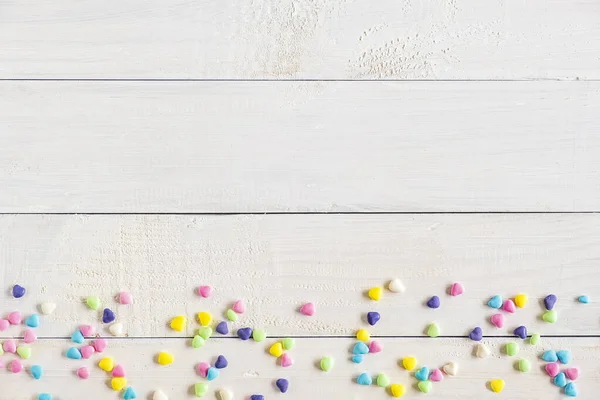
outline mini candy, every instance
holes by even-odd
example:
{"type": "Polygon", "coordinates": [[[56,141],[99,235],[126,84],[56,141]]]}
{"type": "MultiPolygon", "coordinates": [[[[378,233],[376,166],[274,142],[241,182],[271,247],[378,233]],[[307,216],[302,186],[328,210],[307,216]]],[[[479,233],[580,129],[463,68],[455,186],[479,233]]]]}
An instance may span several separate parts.
{"type": "Polygon", "coordinates": [[[411,371],[416,367],[417,363],[417,359],[414,357],[404,357],[402,361],[403,366],[406,370],[411,371]]]}
{"type": "Polygon", "coordinates": [[[568,364],[571,360],[571,355],[570,351],[565,350],[561,350],[557,352],[556,353],[557,357],[559,361],[563,364],[568,364]]]}
{"type": "Polygon", "coordinates": [[[236,322],[238,318],[238,315],[232,309],[228,309],[226,313],[226,317],[231,321],[234,322],[236,322]]]}
{"type": "Polygon", "coordinates": [[[390,391],[392,396],[396,398],[402,397],[406,392],[406,389],[404,385],[400,384],[394,384],[390,385],[390,391]]]}
{"type": "Polygon", "coordinates": [[[15,284],[12,289],[12,293],[14,298],[20,298],[24,296],[26,292],[26,289],[23,287],[17,284],[15,284]]]}
{"type": "Polygon", "coordinates": [[[515,296],[515,301],[514,299],[515,305],[519,308],[524,308],[528,302],[528,296],[525,294],[517,294],[519,295],[515,296]]]}
{"type": "Polygon", "coordinates": [[[117,377],[111,379],[111,386],[114,391],[119,391],[123,389],[127,384],[127,379],[123,377],[117,377]]]}
{"type": "Polygon", "coordinates": [[[315,307],[313,303],[304,303],[300,308],[300,313],[307,316],[311,316],[314,315],[315,311],[315,307]]]}
{"type": "Polygon", "coordinates": [[[353,363],[360,364],[364,360],[364,356],[359,354],[356,354],[352,356],[351,360],[353,363]]]}
{"type": "Polygon", "coordinates": [[[373,384],[372,383],[372,379],[370,375],[366,373],[362,373],[358,376],[357,381],[357,383],[361,385],[365,385],[365,386],[373,384]]]}
{"type": "Polygon", "coordinates": [[[137,394],[135,391],[132,387],[127,387],[127,388],[123,394],[123,399],[126,400],[132,400],[137,398],[137,394]]]}
{"type": "Polygon", "coordinates": [[[513,313],[516,311],[516,307],[513,301],[514,300],[508,299],[503,303],[502,309],[506,312],[513,313]]]}
{"type": "Polygon", "coordinates": [[[293,361],[291,357],[288,353],[284,353],[280,358],[280,363],[282,367],[288,367],[292,365],[293,363],[293,361]]]}
{"type": "Polygon", "coordinates": [[[248,327],[244,328],[241,328],[237,330],[237,334],[240,339],[243,340],[248,340],[252,335],[252,329],[248,327]]]}
{"type": "Polygon", "coordinates": [[[259,394],[255,394],[250,396],[250,400],[265,400],[264,396],[259,394]]]}
{"type": "Polygon", "coordinates": [[[195,335],[192,340],[192,348],[200,348],[204,346],[206,342],[205,339],[198,335],[195,335]]]}
{"type": "Polygon", "coordinates": [[[119,293],[119,295],[118,300],[119,298],[119,303],[124,305],[128,305],[133,303],[133,299],[131,294],[128,292],[123,291],[119,293]]]}
{"type": "Polygon", "coordinates": [[[527,336],[527,330],[525,326],[519,326],[513,331],[514,335],[520,337],[521,339],[525,339],[527,336]]]}
{"type": "Polygon", "coordinates": [[[276,385],[282,394],[287,392],[289,387],[289,383],[287,379],[281,378],[276,380],[276,385]]]}
{"type": "Polygon", "coordinates": [[[19,360],[15,359],[10,362],[10,369],[12,373],[18,373],[22,371],[23,370],[23,366],[21,362],[19,360]]]}
{"type": "Polygon", "coordinates": [[[32,367],[31,365],[30,372],[31,374],[34,379],[39,380],[43,375],[43,368],[39,365],[33,365],[32,367]]]}
{"type": "Polygon", "coordinates": [[[88,359],[95,353],[95,349],[93,346],[89,345],[88,346],[84,346],[80,348],[80,352],[82,356],[84,359],[88,359]]]}
{"type": "Polygon", "coordinates": [[[556,362],[553,362],[546,364],[544,368],[546,372],[550,377],[554,377],[557,376],[560,371],[560,367],[556,362]]]}
{"type": "Polygon", "coordinates": [[[428,326],[427,333],[428,336],[433,338],[434,337],[438,337],[440,334],[440,329],[438,325],[434,323],[433,323],[428,326]]]}
{"type": "Polygon", "coordinates": [[[109,326],[109,332],[114,336],[122,336],[124,333],[124,328],[122,323],[118,322],[119,323],[114,323],[109,326]]]}
{"type": "Polygon", "coordinates": [[[360,329],[357,333],[356,337],[357,337],[358,340],[365,342],[369,341],[370,337],[370,335],[368,331],[364,329],[360,329]]]}
{"type": "Polygon", "coordinates": [[[16,353],[17,345],[16,346],[16,341],[12,339],[8,339],[10,340],[6,340],[3,344],[3,349],[5,352],[12,353],[16,353]]]}
{"type": "Polygon", "coordinates": [[[553,294],[548,294],[544,299],[544,304],[546,309],[548,310],[552,310],[554,307],[557,300],[557,296],[553,294]]]}
{"type": "Polygon", "coordinates": [[[38,395],[37,400],[52,400],[53,398],[53,396],[51,394],[47,393],[42,393],[38,395]]]}
{"type": "Polygon", "coordinates": [[[368,312],[367,315],[367,320],[369,324],[369,325],[374,326],[380,319],[381,318],[380,313],[376,312],[368,312]]]}
{"type": "Polygon", "coordinates": [[[31,356],[32,351],[30,347],[21,345],[22,346],[18,346],[16,350],[17,354],[23,359],[29,359],[31,356]]]}
{"type": "Polygon", "coordinates": [[[93,337],[95,333],[95,328],[91,325],[81,325],[79,329],[79,330],[84,337],[93,337]]]}
{"type": "Polygon", "coordinates": [[[549,362],[554,362],[558,361],[558,357],[556,352],[553,350],[548,350],[544,352],[541,357],[544,361],[549,362]]]}
{"type": "Polygon", "coordinates": [[[101,338],[97,338],[99,339],[94,340],[92,344],[96,352],[102,353],[106,348],[107,347],[107,343],[105,339],[101,338]]]}
{"type": "Polygon", "coordinates": [[[226,368],[228,366],[228,362],[226,358],[222,355],[219,355],[217,358],[216,362],[215,360],[215,368],[220,369],[226,368]]]}
{"type": "Polygon", "coordinates": [[[383,347],[383,345],[377,341],[372,341],[369,346],[369,353],[378,353],[382,351],[383,347]]]}
{"type": "Polygon", "coordinates": [[[119,364],[115,365],[112,371],[112,377],[125,377],[125,371],[123,366],[119,364]]]}
{"type": "Polygon", "coordinates": [[[72,341],[79,344],[82,344],[84,341],[85,340],[83,334],[78,330],[77,330],[72,334],[71,339],[72,341]]]}
{"type": "Polygon", "coordinates": [[[10,322],[6,319],[0,319],[0,331],[5,331],[10,326],[10,322]]]}
{"type": "Polygon", "coordinates": [[[22,320],[22,316],[20,312],[19,311],[10,312],[7,318],[10,324],[14,325],[18,325],[21,324],[22,320]]]}
{"type": "Polygon", "coordinates": [[[501,393],[505,386],[505,384],[504,380],[500,379],[494,379],[489,382],[491,390],[496,393],[501,393]]]}
{"type": "Polygon", "coordinates": [[[396,279],[391,280],[388,284],[388,290],[394,293],[401,293],[405,292],[406,289],[404,285],[401,280],[396,278],[396,279]]]}
{"type": "Polygon", "coordinates": [[[238,314],[242,314],[246,311],[246,307],[244,302],[242,301],[244,300],[238,300],[236,301],[235,301],[232,307],[232,310],[238,314]]]}
{"type": "Polygon", "coordinates": [[[168,396],[163,392],[159,390],[156,390],[153,394],[152,400],[168,400],[168,396]]]}
{"type": "Polygon", "coordinates": [[[382,373],[379,373],[376,378],[376,382],[377,386],[385,388],[389,386],[390,382],[388,376],[382,373]]]}
{"type": "Polygon", "coordinates": [[[72,347],[68,349],[66,353],[66,356],[71,359],[81,359],[82,357],[81,353],[80,353],[79,349],[75,348],[76,347],[72,347]]]}
{"type": "Polygon", "coordinates": [[[295,346],[295,340],[292,338],[283,338],[281,342],[285,350],[292,350],[295,346]]]}
{"type": "Polygon", "coordinates": [[[226,321],[222,321],[218,323],[215,329],[216,332],[222,335],[226,335],[229,333],[229,329],[228,325],[226,321]]]}
{"type": "Polygon", "coordinates": [[[163,351],[158,354],[157,359],[158,364],[163,365],[168,365],[172,363],[174,361],[174,357],[171,353],[163,351]]]}
{"type": "Polygon", "coordinates": [[[99,297],[95,296],[90,296],[86,298],[86,303],[89,308],[93,310],[97,310],[100,308],[101,304],[99,297]]]}
{"type": "Polygon", "coordinates": [[[529,360],[525,359],[520,359],[518,363],[518,367],[519,371],[526,373],[530,371],[531,367],[529,360]]]}
{"type": "Polygon", "coordinates": [[[514,356],[518,353],[519,349],[519,347],[517,343],[513,342],[510,342],[506,344],[505,349],[506,354],[510,356],[514,356]]]}
{"type": "Polygon", "coordinates": [[[187,320],[186,316],[180,315],[173,318],[170,323],[170,327],[174,330],[180,332],[184,330],[186,326],[187,320]]]}
{"type": "Polygon", "coordinates": [[[562,371],[561,373],[560,373],[554,377],[553,383],[557,386],[560,387],[565,387],[567,383],[566,376],[562,371]]]}
{"type": "Polygon", "coordinates": [[[556,310],[550,310],[543,313],[542,318],[545,322],[551,323],[555,323],[557,320],[557,314],[556,310]]]}
{"type": "Polygon", "coordinates": [[[579,371],[578,368],[572,367],[570,368],[568,368],[564,371],[567,378],[573,381],[577,380],[579,375],[579,371]]]}
{"type": "Polygon", "coordinates": [[[41,313],[44,315],[49,315],[53,313],[56,308],[56,304],[51,302],[45,302],[41,304],[40,304],[39,308],[41,313]]]}
{"type": "Polygon", "coordinates": [[[205,327],[209,325],[212,321],[212,316],[210,313],[206,312],[200,312],[197,314],[197,318],[200,324],[205,327]]]}
{"type": "Polygon", "coordinates": [[[573,382],[569,382],[571,383],[566,384],[564,388],[565,395],[569,396],[570,397],[575,397],[579,394],[578,393],[576,386],[573,382]]]}
{"type": "Polygon", "coordinates": [[[87,367],[80,367],[79,369],[78,367],[77,373],[78,377],[82,379],[87,379],[89,376],[90,375],[89,370],[87,367]]]}
{"type": "Polygon", "coordinates": [[[503,301],[502,297],[499,295],[495,295],[487,302],[488,306],[495,309],[499,309],[502,307],[503,301]]]}
{"type": "Polygon", "coordinates": [[[24,334],[24,336],[23,341],[26,343],[32,343],[36,341],[37,339],[37,337],[34,331],[30,329],[27,329],[24,334]]]}
{"type": "Polygon", "coordinates": [[[442,371],[439,369],[434,369],[431,373],[429,379],[434,382],[438,382],[442,381],[444,377],[443,376],[442,371]]]}
{"type": "Polygon", "coordinates": [[[415,378],[419,380],[420,381],[427,381],[429,378],[429,370],[427,367],[423,367],[421,368],[415,372],[415,378]]]}
{"type": "Polygon", "coordinates": [[[440,300],[438,296],[432,296],[427,302],[426,304],[429,308],[436,309],[440,307],[440,300]]]}
{"type": "Polygon", "coordinates": [[[359,342],[355,344],[353,348],[353,354],[359,354],[357,355],[367,354],[370,352],[369,348],[366,344],[362,342],[359,342]]]}
{"type": "Polygon", "coordinates": [[[459,283],[454,283],[450,288],[450,293],[452,296],[456,296],[460,295],[464,293],[464,287],[459,283]]]}
{"type": "Polygon", "coordinates": [[[33,314],[27,318],[25,322],[25,325],[29,327],[34,328],[38,327],[40,322],[39,317],[37,314],[33,314]]]}
{"type": "Polygon", "coordinates": [[[99,368],[106,372],[110,372],[112,371],[114,367],[114,363],[113,359],[109,357],[106,357],[101,359],[98,363],[99,368]]]}
{"type": "Polygon", "coordinates": [[[217,398],[220,400],[233,400],[233,394],[230,390],[226,389],[219,389],[217,392],[217,398]]]}
{"type": "Polygon", "coordinates": [[[490,355],[490,350],[482,343],[478,343],[476,349],[476,356],[479,358],[484,358],[490,355]]]}
{"type": "Polygon", "coordinates": [[[113,311],[108,308],[105,308],[103,311],[102,322],[106,324],[113,322],[116,318],[116,317],[113,311]]]}
{"type": "Polygon", "coordinates": [[[426,381],[419,381],[417,387],[418,385],[419,390],[424,393],[428,393],[431,391],[432,387],[432,382],[428,380],[426,381]]]}
{"type": "Polygon", "coordinates": [[[454,362],[449,362],[442,367],[442,368],[445,373],[451,376],[456,376],[458,372],[458,364],[454,362]]]}
{"type": "Polygon", "coordinates": [[[255,342],[261,342],[265,340],[266,338],[266,334],[264,330],[262,329],[254,329],[252,333],[252,336],[255,342]]]}
{"type": "Polygon", "coordinates": [[[320,362],[320,367],[324,372],[328,372],[333,368],[334,364],[334,359],[331,357],[323,357],[320,362]]]}
{"type": "Polygon", "coordinates": [[[210,286],[204,285],[199,287],[198,287],[197,291],[198,295],[199,295],[204,298],[208,298],[211,295],[212,291],[212,287],[210,286]]]}
{"type": "Polygon", "coordinates": [[[206,377],[208,369],[210,368],[210,364],[209,364],[205,362],[200,362],[197,366],[197,371],[200,376],[205,377],[206,377]]]}
{"type": "Polygon", "coordinates": [[[537,345],[539,342],[540,338],[540,334],[536,334],[538,333],[534,334],[530,337],[530,344],[535,345],[537,345]]]}
{"type": "MultiPolygon", "coordinates": [[[[198,335],[202,337],[203,339],[207,340],[211,337],[213,332],[212,328],[208,327],[200,327],[198,330],[198,335]]],[[[250,329],[248,328],[241,328],[244,329],[250,329]]],[[[239,335],[239,329],[238,331],[238,337],[239,335]]]]}
{"type": "Polygon", "coordinates": [[[492,315],[490,318],[491,323],[498,328],[502,328],[504,326],[505,320],[505,316],[502,314],[499,313],[492,315]]]}
{"type": "Polygon", "coordinates": [[[217,378],[219,374],[219,370],[213,367],[211,367],[207,370],[206,379],[210,381],[211,381],[217,378]]]}
{"type": "Polygon", "coordinates": [[[194,392],[197,398],[198,397],[203,397],[208,391],[208,384],[204,383],[196,383],[194,386],[194,392]]]}
{"type": "Polygon", "coordinates": [[[383,291],[381,287],[374,287],[368,290],[368,297],[373,300],[375,301],[379,301],[381,299],[383,291]]]}
{"type": "Polygon", "coordinates": [[[476,327],[470,332],[469,337],[470,339],[474,341],[481,341],[483,337],[482,329],[480,327],[476,327]]]}
{"type": "Polygon", "coordinates": [[[590,302],[590,298],[586,295],[581,295],[583,296],[578,297],[578,301],[583,304],[588,304],[590,302]]]}
{"type": "Polygon", "coordinates": [[[280,342],[276,342],[269,348],[269,352],[272,356],[276,357],[280,357],[283,353],[283,347],[281,343],[280,342]]]}

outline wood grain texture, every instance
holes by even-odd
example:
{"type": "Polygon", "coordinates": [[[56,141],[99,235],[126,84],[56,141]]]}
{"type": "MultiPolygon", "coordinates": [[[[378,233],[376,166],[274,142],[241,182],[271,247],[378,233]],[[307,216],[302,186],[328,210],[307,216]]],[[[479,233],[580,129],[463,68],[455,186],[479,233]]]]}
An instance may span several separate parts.
{"type": "MultiPolygon", "coordinates": [[[[521,341],[518,357],[508,357],[502,352],[507,339],[495,339],[485,341],[493,353],[487,359],[477,359],[472,354],[474,344],[466,339],[381,339],[384,349],[381,353],[368,355],[360,366],[348,360],[353,342],[349,339],[298,339],[294,350],[290,351],[295,363],[289,369],[278,366],[275,359],[267,353],[268,343],[242,342],[238,340],[212,339],[203,349],[193,350],[185,340],[111,340],[105,355],[109,355],[124,366],[130,383],[137,391],[140,399],[149,399],[154,390],[161,389],[173,399],[195,398],[189,391],[194,383],[207,381],[195,374],[195,366],[199,361],[213,362],[219,354],[225,355],[230,363],[211,384],[207,399],[213,399],[216,389],[227,388],[233,391],[236,399],[249,399],[250,394],[263,393],[267,399],[278,396],[273,381],[285,376],[290,382],[290,390],[285,394],[285,399],[391,399],[390,395],[382,388],[376,386],[364,387],[353,382],[360,373],[386,373],[392,382],[405,384],[409,389],[403,398],[412,399],[424,397],[415,387],[416,379],[398,365],[400,358],[415,355],[421,364],[435,369],[452,360],[459,364],[459,374],[434,384],[434,390],[428,395],[438,399],[460,399],[471,400],[505,398],[523,400],[535,398],[565,399],[560,389],[552,384],[549,377],[543,372],[540,354],[547,349],[569,349],[574,358],[570,366],[577,366],[582,373],[576,383],[582,399],[593,399],[600,388],[600,370],[598,366],[600,344],[599,339],[545,339],[535,347],[521,341]],[[171,351],[175,356],[174,364],[167,367],[158,366],[152,360],[159,351],[171,351]],[[325,355],[336,358],[335,366],[328,374],[321,371],[314,365],[325,355]],[[491,379],[504,379],[507,385],[500,396],[486,389],[486,382],[491,379]],[[528,359],[533,367],[530,373],[522,373],[515,370],[514,364],[521,358],[528,359]]],[[[60,400],[84,397],[90,400],[121,398],[107,386],[107,374],[96,367],[98,355],[89,360],[74,361],[66,358],[63,354],[70,345],[67,341],[52,341],[33,343],[33,356],[27,364],[37,363],[45,367],[45,377],[37,382],[25,374],[14,375],[4,371],[0,372],[1,400],[32,400],[33,394],[43,391],[51,392],[60,400]],[[81,380],[74,375],[75,370],[82,365],[89,366],[92,374],[88,381],[81,380]]],[[[11,357],[4,355],[5,362],[11,357]]]]}
{"type": "MultiPolygon", "coordinates": [[[[431,321],[439,325],[443,335],[464,336],[475,326],[483,327],[485,335],[510,335],[519,324],[543,335],[600,335],[599,307],[597,301],[584,306],[574,300],[583,293],[595,300],[600,298],[600,281],[596,280],[600,258],[600,215],[513,214],[507,215],[485,214],[481,215],[279,215],[257,216],[89,216],[5,215],[0,217],[0,262],[4,267],[0,287],[8,288],[21,281],[30,289],[25,299],[8,299],[0,312],[5,313],[18,308],[26,314],[34,312],[39,301],[54,301],[59,305],[51,323],[42,323],[39,336],[68,337],[80,323],[98,323],[99,315],[83,306],[82,298],[98,294],[108,307],[113,307],[130,337],[191,336],[199,326],[193,319],[198,311],[210,311],[218,321],[237,298],[245,299],[249,310],[233,327],[263,328],[271,335],[352,335],[364,325],[365,312],[377,310],[383,318],[370,332],[374,335],[420,336],[431,321]],[[508,318],[504,329],[494,329],[488,320],[494,311],[485,305],[491,295],[513,296],[523,291],[531,297],[529,305],[508,318]],[[408,288],[406,294],[386,294],[381,302],[370,301],[363,292],[394,277],[402,278],[408,288]],[[540,300],[551,292],[558,296],[559,322],[550,324],[538,320],[543,310],[540,300]],[[186,332],[179,334],[167,328],[171,318],[182,313],[191,319],[186,332]],[[136,298],[133,306],[117,306],[113,298],[120,290],[130,290],[136,298]],[[311,318],[300,315],[296,309],[305,301],[315,302],[318,312],[311,318]],[[458,298],[445,295],[448,285],[456,281],[463,283],[467,292],[458,298]],[[201,284],[214,285],[215,295],[204,300],[193,292],[201,284]],[[442,308],[432,311],[423,304],[432,295],[441,296],[442,308]]],[[[1,334],[19,336],[23,331],[15,328],[1,334]]]]}
{"type": "Polygon", "coordinates": [[[8,190],[0,190],[0,213],[32,212],[228,212],[451,211],[600,211],[600,122],[596,115],[600,105],[600,82],[302,82],[0,82],[0,120],[5,121],[0,141],[0,185],[8,190]]]}
{"type": "Polygon", "coordinates": [[[316,0],[190,1],[177,0],[91,1],[59,0],[45,3],[29,0],[3,0],[0,8],[0,78],[81,78],[286,79],[370,79],[596,79],[600,78],[600,27],[597,22],[600,6],[595,0],[536,0],[521,2],[463,0],[383,1],[316,0]]]}

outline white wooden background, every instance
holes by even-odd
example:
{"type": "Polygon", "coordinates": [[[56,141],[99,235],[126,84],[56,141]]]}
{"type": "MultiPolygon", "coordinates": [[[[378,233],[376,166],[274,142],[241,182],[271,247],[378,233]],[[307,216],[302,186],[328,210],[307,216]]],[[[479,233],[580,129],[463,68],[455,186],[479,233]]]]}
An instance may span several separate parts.
{"type": "MultiPolygon", "coordinates": [[[[103,335],[109,335],[81,299],[95,294],[114,307],[128,337],[111,338],[107,353],[123,364],[141,399],[151,399],[153,390],[161,389],[173,399],[193,398],[190,387],[203,379],[194,374],[194,364],[225,354],[231,364],[211,386],[210,399],[218,388],[230,388],[240,400],[256,392],[289,399],[389,399],[381,387],[360,387],[352,381],[362,372],[384,372],[409,388],[406,398],[422,397],[398,362],[403,356],[415,355],[423,366],[438,367],[451,360],[460,363],[460,374],[434,385],[434,399],[563,399],[542,370],[540,355],[545,349],[570,349],[580,370],[579,399],[594,399],[600,388],[600,262],[600,86],[600,3],[593,0],[520,1],[430,0],[373,1],[357,0],[147,1],[0,0],[0,260],[1,316],[17,308],[30,315],[43,300],[56,301],[57,312],[43,319],[29,364],[43,364],[47,375],[39,381],[0,369],[0,400],[32,400],[41,392],[52,392],[57,400],[118,398],[92,360],[72,361],[64,356],[70,334],[81,323],[97,324],[103,335]],[[196,322],[179,334],[166,325],[173,316],[210,310],[217,319],[237,298],[245,299],[249,310],[234,326],[263,327],[271,337],[265,343],[242,342],[232,336],[211,339],[203,349],[193,350],[188,342],[196,322]],[[379,310],[383,320],[370,330],[385,347],[359,366],[349,361],[352,338],[369,310],[379,310]],[[491,327],[486,300],[495,293],[507,297],[523,292],[531,296],[528,307],[509,317],[503,330],[491,327]],[[519,324],[543,335],[539,346],[522,343],[519,357],[532,361],[531,373],[519,373],[501,349],[519,324]],[[266,351],[277,337],[297,337],[293,367],[282,369],[266,351]],[[407,286],[406,294],[387,294],[377,304],[365,297],[364,290],[399,276],[407,286]],[[473,343],[465,337],[473,326],[481,326],[492,353],[486,360],[473,357],[473,343]],[[550,292],[559,296],[557,324],[541,322],[542,298],[550,292]],[[160,368],[152,359],[161,350],[174,352],[176,363],[160,368]],[[134,305],[118,307],[112,298],[122,289],[134,293],[134,305]],[[337,359],[333,371],[324,374],[314,364],[325,354],[337,359]],[[500,396],[486,389],[487,380],[505,378],[507,387],[500,396]],[[454,299],[444,293],[454,280],[465,284],[466,293],[454,299]],[[215,296],[204,300],[192,292],[200,284],[213,284],[215,296]],[[17,282],[28,287],[26,298],[13,300],[8,289],[17,282]],[[318,312],[310,319],[296,310],[305,301],[314,301],[318,312]],[[280,377],[290,378],[290,392],[278,396],[273,382],[280,377]],[[429,339],[423,332],[428,323],[438,322],[443,338],[429,339]],[[91,380],[81,381],[73,373],[82,364],[92,367],[91,380]],[[442,308],[430,311],[423,303],[434,293],[442,298],[442,308]],[[574,300],[585,293],[593,302],[583,306],[574,300]]],[[[0,341],[23,335],[22,327],[0,332],[0,341]]]]}

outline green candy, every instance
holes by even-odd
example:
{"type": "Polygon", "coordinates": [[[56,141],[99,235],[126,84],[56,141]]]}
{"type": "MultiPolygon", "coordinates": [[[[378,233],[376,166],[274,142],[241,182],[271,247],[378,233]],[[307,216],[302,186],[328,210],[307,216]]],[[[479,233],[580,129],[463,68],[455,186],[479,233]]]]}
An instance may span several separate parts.
{"type": "Polygon", "coordinates": [[[431,391],[432,387],[432,382],[428,380],[426,381],[419,381],[418,386],[419,390],[424,393],[427,393],[431,391]]]}
{"type": "Polygon", "coordinates": [[[546,322],[551,323],[555,323],[557,320],[557,316],[558,318],[557,312],[554,310],[548,310],[542,315],[542,319],[546,322]]]}
{"type": "Polygon", "coordinates": [[[86,303],[89,308],[93,310],[98,310],[101,306],[101,301],[99,297],[97,296],[90,296],[86,298],[86,303]]]}
{"type": "Polygon", "coordinates": [[[434,323],[430,324],[427,330],[427,335],[430,337],[438,337],[440,334],[440,329],[438,325],[434,323]]]}
{"type": "Polygon", "coordinates": [[[252,336],[255,342],[261,342],[265,340],[266,338],[266,334],[264,330],[260,329],[254,329],[252,333],[252,336]]]}
{"type": "Polygon", "coordinates": [[[540,339],[540,334],[536,334],[538,333],[534,334],[530,337],[530,344],[535,345],[537,345],[539,343],[540,339]]]}
{"type": "Polygon", "coordinates": [[[519,371],[526,373],[530,371],[531,367],[529,360],[525,359],[520,359],[518,363],[518,367],[519,371]]]}
{"type": "Polygon", "coordinates": [[[203,397],[208,391],[208,384],[206,383],[196,383],[194,386],[194,391],[196,396],[199,397],[203,397]]]}
{"type": "Polygon", "coordinates": [[[379,387],[383,387],[384,388],[388,386],[389,386],[390,382],[388,377],[385,374],[381,373],[377,375],[376,382],[379,387]]]}
{"type": "Polygon", "coordinates": [[[285,338],[280,342],[282,342],[283,348],[287,350],[292,350],[295,346],[295,340],[291,338],[285,338]]]}
{"type": "Polygon", "coordinates": [[[518,344],[514,342],[511,342],[506,344],[505,349],[506,354],[510,356],[514,356],[519,352],[519,348],[518,344]]]}
{"type": "Polygon", "coordinates": [[[230,321],[234,322],[238,320],[238,316],[236,312],[231,309],[228,309],[226,313],[226,316],[230,321]]]}
{"type": "Polygon", "coordinates": [[[200,327],[198,330],[198,334],[202,339],[207,340],[210,338],[213,332],[212,328],[208,327],[200,327]]]}
{"type": "Polygon", "coordinates": [[[32,352],[31,348],[30,348],[26,346],[18,346],[16,350],[18,355],[23,359],[29,359],[31,356],[32,352]]]}
{"type": "Polygon", "coordinates": [[[205,339],[202,337],[198,335],[195,335],[192,340],[192,347],[195,348],[199,348],[203,347],[205,343],[205,339]]]}
{"type": "Polygon", "coordinates": [[[334,359],[330,357],[323,357],[321,360],[320,365],[321,369],[326,372],[330,371],[333,367],[334,363],[334,359]]]}

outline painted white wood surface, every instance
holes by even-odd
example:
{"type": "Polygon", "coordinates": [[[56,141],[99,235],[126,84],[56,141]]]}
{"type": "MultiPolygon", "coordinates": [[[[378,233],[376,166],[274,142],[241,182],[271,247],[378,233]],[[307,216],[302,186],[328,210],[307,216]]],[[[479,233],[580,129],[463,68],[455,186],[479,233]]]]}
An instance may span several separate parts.
{"type": "MultiPolygon", "coordinates": [[[[0,279],[0,287],[7,288],[20,281],[28,286],[30,294],[21,300],[7,299],[0,313],[17,309],[30,314],[42,300],[59,304],[52,323],[42,323],[39,336],[68,337],[79,324],[99,322],[98,313],[85,309],[82,298],[98,294],[109,308],[113,306],[130,337],[190,336],[199,326],[194,320],[181,335],[167,327],[170,318],[183,313],[193,319],[198,311],[208,311],[219,319],[238,297],[246,301],[249,310],[233,327],[264,328],[270,335],[352,335],[364,325],[365,312],[378,310],[383,318],[370,332],[374,335],[420,336],[431,321],[439,325],[443,335],[466,336],[475,325],[483,327],[485,335],[511,335],[514,328],[522,324],[543,335],[600,335],[599,303],[581,305],[574,300],[584,293],[595,299],[600,298],[600,282],[597,278],[600,259],[600,214],[499,214],[453,215],[269,215],[265,216],[21,215],[0,216],[0,261],[4,269],[0,279]],[[529,306],[508,317],[504,329],[495,329],[488,320],[494,311],[485,305],[491,295],[514,296],[522,291],[532,297],[529,306]],[[379,303],[368,299],[362,292],[395,277],[402,278],[408,290],[404,294],[387,293],[379,303]],[[539,300],[554,292],[558,297],[559,322],[550,325],[538,319],[544,309],[539,300]],[[130,290],[135,297],[135,305],[118,307],[113,298],[120,290],[130,290]],[[311,318],[300,315],[296,309],[305,301],[315,302],[318,312],[311,318]],[[445,295],[448,285],[455,281],[463,283],[467,292],[458,298],[445,295]],[[215,296],[205,300],[194,293],[195,287],[206,283],[215,287],[215,296]],[[423,303],[433,294],[441,297],[443,307],[430,311],[423,303]]],[[[1,334],[19,336],[23,330],[14,328],[1,334]]]]}
{"type": "MultiPolygon", "coordinates": [[[[566,398],[543,371],[540,355],[546,349],[569,349],[574,357],[570,365],[578,367],[582,373],[576,383],[580,393],[579,399],[592,399],[600,389],[600,339],[545,339],[536,347],[520,341],[520,353],[515,357],[508,357],[502,350],[508,339],[496,339],[484,341],[493,352],[487,359],[479,359],[472,356],[473,342],[463,339],[383,339],[384,352],[367,356],[360,366],[348,360],[353,342],[349,339],[298,339],[294,350],[290,351],[295,362],[292,367],[282,368],[267,351],[270,341],[262,343],[244,342],[234,339],[212,339],[203,349],[193,350],[185,340],[112,340],[104,354],[112,357],[124,366],[130,383],[139,393],[138,399],[151,399],[150,394],[159,389],[170,395],[170,399],[182,399],[195,398],[190,392],[192,384],[207,381],[196,374],[195,367],[200,361],[213,362],[219,354],[224,354],[230,363],[210,385],[210,392],[204,398],[215,399],[214,391],[226,387],[235,393],[235,399],[248,399],[252,393],[263,393],[267,399],[284,396],[277,393],[273,383],[282,376],[290,379],[290,390],[285,394],[285,399],[388,399],[393,398],[378,386],[362,387],[353,382],[361,372],[386,373],[392,382],[405,384],[409,388],[404,398],[466,399],[562,399],[566,398]],[[459,374],[434,384],[432,392],[427,396],[415,390],[416,379],[397,364],[405,356],[416,356],[420,365],[436,368],[452,360],[459,364],[459,374]],[[171,351],[175,356],[175,363],[165,368],[154,363],[153,359],[158,351],[171,351]],[[323,372],[314,365],[325,355],[334,357],[336,364],[328,374],[323,372]],[[505,379],[505,389],[499,396],[486,388],[486,382],[491,379],[505,379]],[[521,358],[528,359],[533,367],[530,373],[522,373],[515,370],[514,363],[521,358]]],[[[121,398],[107,386],[108,375],[95,366],[100,356],[96,355],[92,359],[77,361],[67,359],[63,354],[70,345],[67,341],[48,340],[32,344],[33,355],[26,365],[37,363],[45,367],[46,376],[38,382],[25,374],[15,375],[0,371],[0,400],[31,400],[34,394],[44,391],[52,392],[57,400],[68,400],[78,398],[93,400],[121,398]],[[73,374],[76,368],[89,365],[92,374],[89,380],[83,382],[73,374]]],[[[4,360],[11,360],[6,354],[4,360]]]]}
{"type": "Polygon", "coordinates": [[[4,0],[0,5],[0,78],[84,78],[283,79],[287,78],[316,79],[535,79],[600,79],[600,4],[594,0],[533,0],[529,1],[427,0],[422,1],[316,0],[191,1],[175,0],[92,1],[58,0],[47,2],[28,0],[4,0]]]}
{"type": "Polygon", "coordinates": [[[210,212],[471,211],[600,211],[600,121],[596,115],[600,105],[600,82],[176,82],[0,82],[0,120],[4,121],[0,144],[0,187],[0,212],[210,212]]]}

